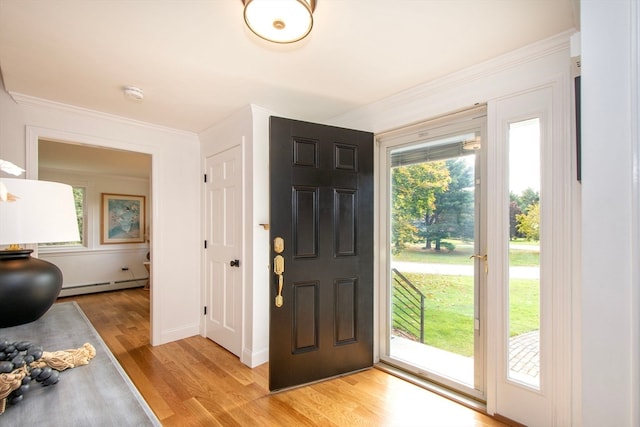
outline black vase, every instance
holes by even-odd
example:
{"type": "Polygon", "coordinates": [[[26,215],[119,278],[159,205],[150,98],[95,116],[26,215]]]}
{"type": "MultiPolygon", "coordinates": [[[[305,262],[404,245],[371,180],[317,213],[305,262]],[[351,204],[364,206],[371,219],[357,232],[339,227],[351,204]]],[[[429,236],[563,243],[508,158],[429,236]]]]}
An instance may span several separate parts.
{"type": "Polygon", "coordinates": [[[0,328],[25,324],[39,319],[55,302],[60,292],[62,285],[62,273],[58,267],[46,261],[31,257],[32,250],[17,250],[15,251],[0,251],[0,328]]]}

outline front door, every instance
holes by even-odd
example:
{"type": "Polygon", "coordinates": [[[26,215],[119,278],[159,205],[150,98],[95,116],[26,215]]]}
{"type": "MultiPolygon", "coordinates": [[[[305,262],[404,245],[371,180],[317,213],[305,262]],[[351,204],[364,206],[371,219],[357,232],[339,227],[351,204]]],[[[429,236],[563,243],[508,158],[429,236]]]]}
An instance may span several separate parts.
{"type": "Polygon", "coordinates": [[[366,368],[373,365],[373,137],[371,133],[273,117],[270,122],[270,216],[273,265],[271,272],[269,382],[270,390],[277,390],[307,383],[366,368]]]}
{"type": "Polygon", "coordinates": [[[242,150],[240,145],[206,158],[206,171],[207,181],[205,185],[206,199],[205,214],[205,235],[206,240],[205,263],[206,285],[206,336],[239,357],[242,347],[242,265],[240,260],[242,251],[241,221],[242,215],[242,150]]]}

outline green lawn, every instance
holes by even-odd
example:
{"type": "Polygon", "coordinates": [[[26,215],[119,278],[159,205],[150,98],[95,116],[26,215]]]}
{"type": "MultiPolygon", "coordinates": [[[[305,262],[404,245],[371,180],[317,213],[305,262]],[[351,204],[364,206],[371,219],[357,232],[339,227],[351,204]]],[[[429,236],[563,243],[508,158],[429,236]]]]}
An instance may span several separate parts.
{"type": "MultiPolygon", "coordinates": [[[[473,356],[473,278],[469,276],[449,276],[413,273],[408,273],[404,274],[425,296],[425,344],[466,356],[473,356]]],[[[538,329],[539,309],[539,288],[537,280],[511,279],[510,298],[512,303],[510,313],[511,336],[538,329]]],[[[419,331],[419,319],[414,319],[413,331],[419,331]]]]}
{"type": "Polygon", "coordinates": [[[510,324],[510,336],[514,336],[534,330],[539,329],[539,285],[538,280],[515,279],[511,279],[509,292],[510,302],[510,310],[509,314],[510,324]]]}
{"type": "MultiPolygon", "coordinates": [[[[473,356],[473,315],[474,311],[473,300],[473,278],[469,276],[449,276],[429,274],[408,273],[404,275],[425,295],[425,344],[466,356],[473,356]]],[[[539,280],[511,279],[509,297],[511,302],[509,311],[510,327],[510,337],[539,328],[539,280]]],[[[445,251],[424,250],[421,244],[415,244],[393,257],[394,261],[416,262],[421,263],[470,265],[474,262],[468,258],[474,253],[472,243],[456,240],[448,240],[456,246],[452,252],[445,251]]],[[[539,266],[539,252],[534,250],[510,249],[510,266],[539,266]]],[[[412,318],[410,332],[416,339],[419,335],[419,318],[412,318]]],[[[539,243],[524,240],[519,240],[510,243],[517,246],[535,246],[539,243]]],[[[401,297],[394,295],[396,299],[401,297]]]]}
{"type": "MultiPolygon", "coordinates": [[[[457,247],[451,252],[444,250],[438,252],[432,249],[428,250],[423,249],[424,244],[416,244],[409,247],[393,257],[394,261],[416,262],[440,264],[463,264],[468,265],[473,263],[469,258],[474,253],[472,244],[454,240],[447,240],[453,243],[457,247]]],[[[539,252],[519,249],[510,249],[510,266],[534,266],[539,265],[539,252]]],[[[512,242],[514,244],[532,246],[537,244],[537,242],[528,242],[524,240],[512,242]]]]}

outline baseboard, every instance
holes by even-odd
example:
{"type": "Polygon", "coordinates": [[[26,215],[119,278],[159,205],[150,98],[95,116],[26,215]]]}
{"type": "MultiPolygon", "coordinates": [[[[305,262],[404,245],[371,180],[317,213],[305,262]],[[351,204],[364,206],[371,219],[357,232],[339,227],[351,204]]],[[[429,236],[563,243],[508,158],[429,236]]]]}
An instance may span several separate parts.
{"type": "Polygon", "coordinates": [[[160,342],[156,343],[153,343],[154,346],[176,341],[194,336],[199,335],[199,324],[193,324],[168,330],[161,333],[160,338],[160,342]]]}
{"type": "Polygon", "coordinates": [[[241,362],[250,368],[254,368],[264,363],[268,362],[269,352],[268,348],[259,351],[253,352],[244,348],[242,352],[241,362]]]}
{"type": "Polygon", "coordinates": [[[59,297],[63,297],[88,294],[93,293],[105,292],[126,289],[141,287],[144,287],[147,281],[147,278],[140,278],[142,279],[113,282],[98,283],[85,285],[79,285],[64,287],[60,292],[59,297]]]}
{"type": "Polygon", "coordinates": [[[511,427],[528,427],[524,424],[522,424],[503,416],[499,414],[495,414],[494,413],[493,418],[511,427]]]}

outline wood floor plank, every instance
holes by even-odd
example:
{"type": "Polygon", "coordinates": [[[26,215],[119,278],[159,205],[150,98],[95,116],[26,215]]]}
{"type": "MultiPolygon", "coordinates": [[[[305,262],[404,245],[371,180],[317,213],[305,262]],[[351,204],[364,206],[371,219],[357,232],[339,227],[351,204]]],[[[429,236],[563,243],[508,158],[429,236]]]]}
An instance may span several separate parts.
{"type": "Polygon", "coordinates": [[[106,293],[60,298],[61,302],[75,299],[164,426],[306,426],[312,427],[363,426],[474,426],[493,427],[506,425],[497,420],[451,401],[377,369],[373,369],[295,389],[271,394],[268,390],[268,364],[251,369],[240,363],[237,357],[215,343],[203,337],[197,336],[154,347],[149,345],[149,292],[140,288],[106,293]]]}

